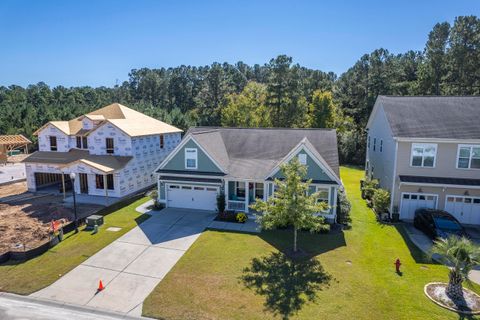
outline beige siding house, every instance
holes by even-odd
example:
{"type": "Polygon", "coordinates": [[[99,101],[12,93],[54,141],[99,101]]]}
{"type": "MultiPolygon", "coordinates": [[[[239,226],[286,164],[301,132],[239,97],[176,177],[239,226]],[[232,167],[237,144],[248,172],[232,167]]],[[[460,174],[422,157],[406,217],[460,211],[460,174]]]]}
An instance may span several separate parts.
{"type": "Polygon", "coordinates": [[[416,209],[423,207],[442,209],[451,213],[463,224],[480,225],[480,97],[403,97],[379,96],[377,100],[367,125],[367,140],[366,175],[379,180],[381,187],[390,191],[392,195],[390,213],[398,212],[402,220],[412,220],[416,209]]]}

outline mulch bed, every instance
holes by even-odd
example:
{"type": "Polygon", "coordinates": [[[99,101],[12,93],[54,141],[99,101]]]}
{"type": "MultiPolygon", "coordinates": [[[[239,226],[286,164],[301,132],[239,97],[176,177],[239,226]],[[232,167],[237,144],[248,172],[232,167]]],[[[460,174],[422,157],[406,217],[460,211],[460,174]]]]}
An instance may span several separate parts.
{"type": "Polygon", "coordinates": [[[427,284],[424,288],[424,291],[428,298],[438,305],[452,311],[464,314],[480,314],[480,296],[474,292],[463,287],[463,295],[464,299],[459,301],[454,301],[446,295],[446,291],[447,285],[446,283],[435,282],[427,284]]]}

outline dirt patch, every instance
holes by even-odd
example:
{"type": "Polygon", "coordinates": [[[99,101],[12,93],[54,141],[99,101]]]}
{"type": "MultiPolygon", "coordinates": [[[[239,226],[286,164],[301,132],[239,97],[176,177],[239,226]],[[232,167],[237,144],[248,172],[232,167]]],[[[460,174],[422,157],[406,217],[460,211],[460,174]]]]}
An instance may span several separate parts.
{"type": "MultiPolygon", "coordinates": [[[[67,221],[73,221],[74,216],[72,208],[65,207],[62,202],[58,197],[48,196],[43,198],[39,198],[23,203],[0,204],[0,254],[10,251],[20,251],[27,250],[38,247],[49,240],[52,220],[64,219],[67,221]]],[[[77,209],[78,217],[83,218],[99,210],[103,206],[91,205],[78,205],[77,209]]]]}
{"type": "Polygon", "coordinates": [[[1,198],[9,196],[21,194],[27,192],[27,185],[25,181],[21,181],[23,182],[19,182],[0,186],[0,198],[1,198]]]}

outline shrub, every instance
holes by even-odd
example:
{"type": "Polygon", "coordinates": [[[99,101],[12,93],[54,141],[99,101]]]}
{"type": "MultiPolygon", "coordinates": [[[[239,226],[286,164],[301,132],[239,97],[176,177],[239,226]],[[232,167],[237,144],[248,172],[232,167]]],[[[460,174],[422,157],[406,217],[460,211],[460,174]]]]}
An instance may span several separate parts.
{"type": "Polygon", "coordinates": [[[241,223],[245,223],[246,222],[248,218],[246,214],[242,212],[236,214],[236,218],[237,222],[241,223]]]}
{"type": "Polygon", "coordinates": [[[345,225],[350,223],[351,219],[350,215],[351,205],[347,197],[344,189],[340,188],[338,191],[337,202],[337,222],[345,225]]]}
{"type": "Polygon", "coordinates": [[[148,195],[154,202],[153,207],[157,210],[163,209],[165,206],[164,204],[159,202],[158,199],[158,192],[156,189],[149,192],[148,195]]]}
{"type": "Polygon", "coordinates": [[[370,180],[365,180],[363,184],[362,194],[362,198],[369,200],[372,200],[373,196],[375,192],[379,187],[379,182],[377,179],[374,179],[370,180]]]}
{"type": "Polygon", "coordinates": [[[217,209],[219,213],[223,213],[225,211],[226,205],[225,195],[222,191],[217,197],[217,209]]]}
{"type": "Polygon", "coordinates": [[[226,210],[227,211],[225,211],[221,213],[219,212],[215,220],[220,221],[233,222],[237,222],[235,212],[226,210]]]}
{"type": "Polygon", "coordinates": [[[386,190],[382,189],[376,189],[372,198],[373,208],[377,214],[380,214],[388,212],[388,210],[390,203],[390,192],[386,190]]]}

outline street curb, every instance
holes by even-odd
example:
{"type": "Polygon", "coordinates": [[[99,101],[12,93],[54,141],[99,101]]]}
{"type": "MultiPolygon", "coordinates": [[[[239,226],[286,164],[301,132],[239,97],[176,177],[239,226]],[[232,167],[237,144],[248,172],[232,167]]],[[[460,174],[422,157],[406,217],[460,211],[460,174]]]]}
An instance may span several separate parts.
{"type": "Polygon", "coordinates": [[[98,315],[114,317],[121,319],[134,320],[148,320],[153,318],[131,316],[123,313],[115,312],[91,307],[72,304],[58,301],[50,300],[38,297],[28,296],[19,295],[5,292],[0,292],[0,298],[33,303],[66,309],[83,312],[90,313],[98,315]]]}

